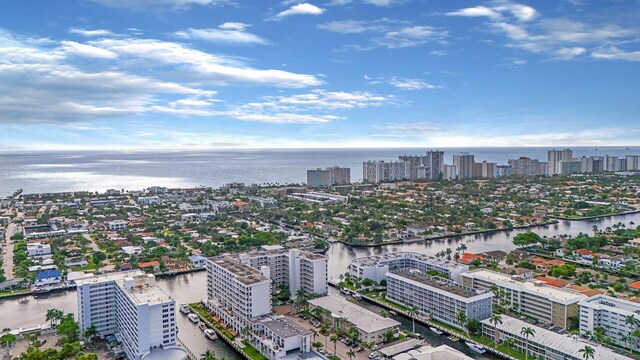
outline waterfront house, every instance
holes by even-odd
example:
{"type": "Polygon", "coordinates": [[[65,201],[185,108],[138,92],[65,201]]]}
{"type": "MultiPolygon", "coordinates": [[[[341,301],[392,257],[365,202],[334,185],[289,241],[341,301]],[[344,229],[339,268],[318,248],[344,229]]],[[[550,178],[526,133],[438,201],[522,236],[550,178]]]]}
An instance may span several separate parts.
{"type": "Polygon", "coordinates": [[[35,286],[37,287],[60,284],[61,280],[61,273],[56,270],[46,270],[37,274],[35,280],[35,286]]]}

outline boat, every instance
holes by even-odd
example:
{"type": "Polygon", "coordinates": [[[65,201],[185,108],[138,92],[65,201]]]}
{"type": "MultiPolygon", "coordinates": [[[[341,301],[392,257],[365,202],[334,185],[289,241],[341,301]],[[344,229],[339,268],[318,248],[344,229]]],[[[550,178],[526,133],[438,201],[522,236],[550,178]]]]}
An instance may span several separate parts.
{"type": "Polygon", "coordinates": [[[486,348],[484,346],[474,342],[468,341],[466,341],[465,344],[473,351],[481,354],[486,352],[486,348]]]}
{"type": "Polygon", "coordinates": [[[355,293],[352,295],[354,299],[358,300],[362,300],[362,296],[356,293],[355,293]]]}
{"type": "Polygon", "coordinates": [[[47,286],[42,286],[44,287],[35,287],[32,291],[33,294],[45,294],[50,292],[51,290],[51,288],[47,286]]]}
{"type": "Polygon", "coordinates": [[[191,313],[191,308],[186,304],[181,304],[180,307],[180,312],[187,314],[191,313]]]}
{"type": "Polygon", "coordinates": [[[443,333],[442,331],[434,327],[429,327],[430,330],[434,333],[438,335],[442,335],[443,333]]]}
{"type": "Polygon", "coordinates": [[[215,340],[218,338],[217,335],[213,329],[205,329],[204,332],[205,337],[211,340],[215,340]]]}
{"type": "Polygon", "coordinates": [[[448,338],[450,341],[455,342],[459,341],[460,339],[454,335],[450,335],[448,338]]]}
{"type": "Polygon", "coordinates": [[[203,330],[207,329],[207,327],[205,323],[201,321],[200,321],[198,325],[201,331],[202,330],[205,331],[203,330]]]}
{"type": "Polygon", "coordinates": [[[396,316],[399,314],[395,311],[391,310],[390,309],[389,314],[396,316]]]}
{"type": "Polygon", "coordinates": [[[168,270],[163,273],[164,276],[175,276],[177,273],[176,272],[172,270],[168,270]]]}
{"type": "Polygon", "coordinates": [[[350,295],[350,292],[347,290],[343,288],[344,289],[340,289],[340,293],[344,294],[342,295],[348,295],[346,296],[350,295]]]}
{"type": "Polygon", "coordinates": [[[188,316],[189,320],[194,323],[198,323],[200,320],[197,314],[191,313],[188,316]]]}

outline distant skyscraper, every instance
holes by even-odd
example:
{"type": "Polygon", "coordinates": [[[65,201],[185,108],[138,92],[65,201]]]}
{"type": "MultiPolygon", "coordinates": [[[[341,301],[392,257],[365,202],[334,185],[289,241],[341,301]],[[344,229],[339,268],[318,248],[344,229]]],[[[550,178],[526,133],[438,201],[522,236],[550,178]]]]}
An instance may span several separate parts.
{"type": "Polygon", "coordinates": [[[627,166],[627,170],[630,171],[639,171],[640,169],[640,156],[636,155],[628,155],[626,156],[627,166]]]}
{"type": "Polygon", "coordinates": [[[581,159],[580,157],[581,165],[580,172],[583,173],[590,173],[594,172],[594,159],[590,157],[586,157],[584,155],[581,159]]]}
{"type": "Polygon", "coordinates": [[[557,150],[553,149],[548,151],[549,175],[556,175],[561,173],[561,168],[560,161],[568,161],[572,160],[573,156],[573,151],[570,149],[557,150]]]}
{"type": "Polygon", "coordinates": [[[438,179],[442,178],[442,167],[444,163],[444,152],[437,150],[431,150],[426,152],[426,159],[424,164],[428,172],[427,177],[430,179],[438,179]]]}
{"type": "Polygon", "coordinates": [[[451,165],[443,164],[441,170],[442,174],[442,178],[447,180],[456,179],[459,177],[458,170],[457,166],[453,165],[451,165]]]}
{"type": "Polygon", "coordinates": [[[379,183],[385,181],[391,181],[408,179],[408,164],[403,161],[392,162],[378,161],[367,161],[363,163],[363,181],[371,183],[379,183]]]}
{"type": "Polygon", "coordinates": [[[499,177],[503,177],[512,176],[513,174],[513,168],[509,165],[500,165],[496,167],[496,176],[499,177]]]}
{"type": "Polygon", "coordinates": [[[453,165],[457,167],[458,171],[458,178],[462,179],[469,178],[473,177],[473,169],[475,161],[474,159],[474,155],[464,153],[462,154],[453,156],[453,165]]]}
{"type": "Polygon", "coordinates": [[[407,163],[407,178],[410,180],[420,180],[426,178],[426,170],[425,163],[427,159],[427,156],[413,155],[404,155],[399,157],[399,160],[407,163]]]}
{"type": "Polygon", "coordinates": [[[485,161],[479,163],[474,163],[473,172],[473,178],[494,178],[497,164],[485,161]]]}
{"type": "Polygon", "coordinates": [[[619,171],[619,167],[618,158],[617,156],[612,156],[606,155],[604,158],[604,170],[608,172],[612,172],[619,171]]]}
{"type": "Polygon", "coordinates": [[[350,168],[344,168],[336,166],[332,167],[328,167],[324,169],[307,170],[307,187],[328,187],[336,185],[342,185],[350,183],[350,168]]]}
{"type": "Polygon", "coordinates": [[[513,159],[507,160],[512,169],[513,175],[518,176],[527,176],[546,175],[548,170],[547,167],[549,163],[543,162],[539,162],[538,160],[525,157],[521,157],[518,159],[513,159]]]}
{"type": "Polygon", "coordinates": [[[567,176],[572,174],[581,173],[582,161],[578,159],[574,159],[576,160],[569,160],[567,161],[563,160],[559,162],[560,171],[559,175],[567,176]]]}

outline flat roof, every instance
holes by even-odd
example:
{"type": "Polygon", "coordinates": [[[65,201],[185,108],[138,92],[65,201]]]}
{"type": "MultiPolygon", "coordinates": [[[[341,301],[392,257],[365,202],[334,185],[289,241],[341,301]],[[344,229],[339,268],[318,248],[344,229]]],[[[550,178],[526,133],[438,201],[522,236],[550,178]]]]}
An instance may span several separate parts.
{"type": "Polygon", "coordinates": [[[281,337],[286,339],[295,336],[303,336],[310,335],[311,332],[292,321],[286,318],[282,317],[272,317],[260,321],[263,325],[281,337]]]}
{"type": "MultiPolygon", "coordinates": [[[[530,342],[539,344],[557,351],[581,359],[584,355],[579,351],[588,345],[595,349],[593,360],[632,360],[628,357],[617,353],[607,348],[583,341],[579,338],[575,336],[563,335],[528,323],[519,319],[511,317],[502,314],[502,324],[498,324],[498,329],[514,335],[514,336],[521,337],[520,333],[523,327],[530,327],[535,330],[535,334],[529,338],[530,342]]],[[[481,321],[485,325],[494,328],[493,324],[490,323],[489,318],[481,321]]]]}
{"type": "Polygon", "coordinates": [[[155,277],[140,270],[133,270],[131,271],[121,272],[85,278],[76,280],[76,285],[79,286],[90,284],[96,284],[106,282],[114,282],[129,297],[137,304],[158,304],[174,300],[160,288],[154,281],[155,277]],[[125,281],[130,281],[135,280],[135,285],[130,288],[125,287],[125,281]]]}
{"type": "MultiPolygon", "coordinates": [[[[636,314],[640,309],[640,304],[631,301],[613,297],[603,294],[599,294],[584,300],[580,301],[579,305],[582,306],[584,305],[593,308],[604,310],[619,312],[626,312],[636,314]]],[[[637,318],[640,319],[640,316],[637,318]]]]}
{"type": "Polygon", "coordinates": [[[549,286],[543,283],[536,283],[532,281],[523,281],[515,280],[509,275],[493,271],[482,269],[472,271],[461,274],[464,277],[477,278],[483,280],[497,284],[495,285],[513,288],[543,297],[549,298],[554,301],[566,304],[580,301],[587,298],[586,296],[576,291],[568,289],[549,286]]]}
{"type": "Polygon", "coordinates": [[[350,302],[340,296],[330,295],[307,301],[314,306],[318,306],[323,308],[338,316],[343,318],[353,324],[359,329],[367,333],[372,333],[401,325],[398,321],[384,317],[350,302]]]}
{"type": "Polygon", "coordinates": [[[460,263],[439,258],[434,256],[413,252],[395,252],[393,253],[389,253],[357,258],[353,259],[350,264],[355,264],[361,266],[384,266],[389,261],[405,259],[413,259],[444,268],[453,269],[459,269],[464,270],[468,269],[468,266],[460,263]]]}
{"type": "Polygon", "coordinates": [[[270,280],[263,276],[261,272],[254,268],[241,262],[238,257],[229,255],[225,255],[221,256],[207,258],[212,262],[235,275],[236,279],[246,285],[250,285],[270,280]]]}
{"type": "Polygon", "coordinates": [[[188,355],[185,349],[175,346],[177,347],[153,349],[150,353],[142,357],[142,360],[184,360],[188,358],[188,355]]]}
{"type": "Polygon", "coordinates": [[[461,285],[449,280],[422,274],[412,271],[403,270],[392,272],[390,274],[405,278],[428,286],[434,288],[465,298],[472,298],[478,296],[487,294],[487,291],[480,291],[461,285]]]}

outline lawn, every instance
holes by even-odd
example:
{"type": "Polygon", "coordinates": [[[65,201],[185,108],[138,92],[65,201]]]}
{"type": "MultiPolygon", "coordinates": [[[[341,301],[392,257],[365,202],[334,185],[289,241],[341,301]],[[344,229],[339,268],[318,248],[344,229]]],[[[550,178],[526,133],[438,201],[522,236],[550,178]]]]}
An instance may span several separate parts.
{"type": "Polygon", "coordinates": [[[260,353],[252,346],[245,340],[241,342],[246,346],[241,350],[252,359],[255,360],[268,360],[265,356],[260,353]]]}

